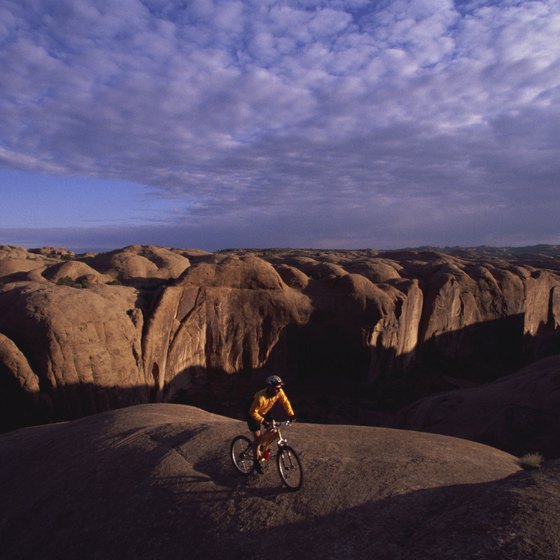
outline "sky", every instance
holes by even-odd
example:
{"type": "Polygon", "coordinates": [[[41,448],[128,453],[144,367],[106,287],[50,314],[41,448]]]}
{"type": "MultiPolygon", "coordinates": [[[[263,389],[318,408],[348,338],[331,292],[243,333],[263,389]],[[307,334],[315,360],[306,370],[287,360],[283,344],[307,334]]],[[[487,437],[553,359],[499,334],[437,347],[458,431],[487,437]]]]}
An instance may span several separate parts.
{"type": "Polygon", "coordinates": [[[216,250],[235,247],[394,248],[425,246],[516,246],[560,242],[560,4],[557,0],[118,0],[0,0],[0,244],[29,247],[52,246],[101,251],[136,244],[216,250]]]}

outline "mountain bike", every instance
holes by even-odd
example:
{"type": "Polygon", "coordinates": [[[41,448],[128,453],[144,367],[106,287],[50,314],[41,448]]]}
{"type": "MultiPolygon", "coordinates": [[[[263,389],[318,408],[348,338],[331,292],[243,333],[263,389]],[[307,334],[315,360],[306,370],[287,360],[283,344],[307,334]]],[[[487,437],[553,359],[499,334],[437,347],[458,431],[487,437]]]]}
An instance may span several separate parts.
{"type": "MultiPolygon", "coordinates": [[[[303,468],[298,455],[294,449],[288,445],[287,439],[282,435],[281,428],[289,426],[292,421],[272,422],[265,433],[275,437],[268,443],[261,460],[261,465],[264,470],[275,455],[278,471],[281,479],[288,489],[292,491],[300,490],[303,483],[303,468]],[[277,445],[275,452],[270,449],[275,441],[277,445]]],[[[252,441],[248,436],[240,435],[233,439],[230,450],[231,459],[236,469],[243,475],[248,475],[254,472],[256,468],[252,441]]]]}

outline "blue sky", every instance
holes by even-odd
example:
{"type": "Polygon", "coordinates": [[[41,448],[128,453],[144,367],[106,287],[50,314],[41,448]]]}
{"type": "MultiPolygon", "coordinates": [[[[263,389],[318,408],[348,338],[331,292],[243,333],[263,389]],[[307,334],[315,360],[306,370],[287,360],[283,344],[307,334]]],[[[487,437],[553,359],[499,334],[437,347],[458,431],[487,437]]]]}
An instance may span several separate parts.
{"type": "Polygon", "coordinates": [[[518,245],[560,242],[558,219],[560,204],[560,5],[556,0],[450,1],[446,0],[338,1],[279,0],[1,0],[0,5],[0,190],[1,195],[0,244],[31,246],[51,245],[100,250],[136,243],[198,248],[256,247],[393,248],[424,245],[518,245]]]}

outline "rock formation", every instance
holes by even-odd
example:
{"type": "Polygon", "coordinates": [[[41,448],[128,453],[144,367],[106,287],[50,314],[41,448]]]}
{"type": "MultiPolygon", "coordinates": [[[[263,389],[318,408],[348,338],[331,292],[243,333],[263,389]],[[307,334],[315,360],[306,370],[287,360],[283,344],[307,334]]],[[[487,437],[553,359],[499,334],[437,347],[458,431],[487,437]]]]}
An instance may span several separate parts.
{"type": "Polygon", "coordinates": [[[234,436],[247,430],[244,423],[185,406],[154,403],[100,414],[81,420],[15,431],[0,436],[0,539],[4,558],[59,560],[81,559],[192,558],[300,558],[303,552],[310,558],[405,560],[413,559],[464,560],[548,559],[560,557],[560,542],[557,529],[560,516],[559,461],[547,463],[540,471],[520,471],[514,456],[483,445],[443,436],[379,428],[296,424],[285,433],[301,455],[305,476],[303,489],[293,494],[283,488],[273,463],[263,475],[239,476],[229,459],[229,443],[234,436]]]}
{"type": "Polygon", "coordinates": [[[393,423],[396,427],[450,435],[481,442],[520,455],[527,452],[538,452],[547,457],[560,457],[560,410],[559,406],[560,384],[560,356],[556,355],[537,362],[513,374],[504,377],[493,383],[473,388],[453,391],[425,398],[406,407],[398,413],[393,423]]]}
{"type": "Polygon", "coordinates": [[[6,284],[0,288],[0,330],[5,350],[0,356],[1,371],[4,378],[17,369],[18,375],[12,374],[12,385],[21,398],[23,392],[32,397],[28,404],[41,401],[41,409],[35,412],[45,420],[71,418],[136,402],[147,402],[149,385],[145,378],[141,359],[142,315],[137,306],[138,293],[132,288],[103,285],[82,289],[45,282],[22,281],[6,284]]]}
{"type": "Polygon", "coordinates": [[[256,373],[279,372],[304,391],[329,388],[335,396],[353,393],[363,397],[375,397],[376,405],[397,406],[434,391],[492,381],[535,359],[558,351],[560,312],[560,278],[555,259],[548,254],[529,257],[506,253],[411,250],[394,252],[285,250],[238,251],[210,254],[196,250],[133,246],[108,253],[81,256],[62,249],[27,250],[11,247],[0,247],[0,332],[5,350],[0,355],[0,385],[7,388],[2,400],[26,403],[17,406],[43,419],[66,419],[133,403],[176,400],[203,388],[214,378],[226,383],[256,373]]]}
{"type": "Polygon", "coordinates": [[[113,276],[102,274],[83,262],[71,260],[49,266],[41,274],[48,280],[57,284],[82,283],[84,287],[108,283],[114,280],[113,276]]]}
{"type": "Polygon", "coordinates": [[[156,280],[166,280],[178,277],[184,270],[190,266],[190,262],[187,257],[169,249],[150,246],[130,246],[123,249],[97,255],[84,259],[87,264],[98,271],[110,275],[114,279],[129,285],[148,286],[154,284],[156,280]]]}
{"type": "Polygon", "coordinates": [[[302,324],[307,321],[310,310],[308,300],[296,290],[286,286],[271,265],[255,257],[250,256],[238,258],[226,257],[215,263],[201,263],[191,267],[171,286],[164,289],[146,326],[143,347],[145,369],[151,372],[157,388],[162,391],[166,388],[171,393],[190,384],[190,376],[198,371],[215,370],[228,373],[264,367],[288,326],[302,324]]]}

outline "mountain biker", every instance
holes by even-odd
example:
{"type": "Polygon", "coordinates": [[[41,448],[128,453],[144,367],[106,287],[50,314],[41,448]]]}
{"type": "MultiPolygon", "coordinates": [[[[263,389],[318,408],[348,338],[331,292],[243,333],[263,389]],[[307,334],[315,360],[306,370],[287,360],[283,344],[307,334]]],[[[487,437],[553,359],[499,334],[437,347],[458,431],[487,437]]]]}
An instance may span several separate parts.
{"type": "Polygon", "coordinates": [[[283,389],[282,388],[284,384],[281,378],[276,375],[270,375],[266,380],[267,387],[257,392],[254,396],[246,417],[248,426],[254,437],[253,446],[257,472],[262,473],[262,467],[260,463],[261,455],[259,449],[261,443],[265,444],[270,442],[262,440],[267,432],[261,434],[261,424],[268,428],[274,422],[270,413],[272,408],[277,401],[281,403],[291,421],[295,419],[294,411],[283,389]]]}

